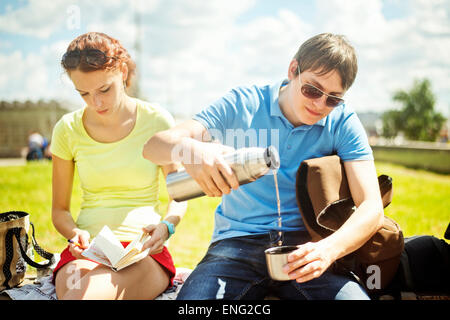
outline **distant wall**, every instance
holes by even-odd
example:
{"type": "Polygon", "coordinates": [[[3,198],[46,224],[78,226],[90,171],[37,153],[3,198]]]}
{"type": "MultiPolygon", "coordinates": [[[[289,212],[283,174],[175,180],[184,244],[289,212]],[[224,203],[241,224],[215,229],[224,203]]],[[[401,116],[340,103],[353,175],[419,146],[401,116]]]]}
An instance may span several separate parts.
{"type": "Polygon", "coordinates": [[[413,146],[409,145],[403,146],[396,146],[392,145],[386,146],[376,145],[372,145],[372,149],[374,153],[374,157],[376,161],[384,161],[404,165],[412,168],[423,169],[445,174],[450,174],[450,147],[422,146],[413,146]]]}
{"type": "Polygon", "coordinates": [[[68,110],[64,109],[56,101],[44,102],[8,102],[2,101],[0,104],[0,157],[6,158],[9,157],[20,157],[22,148],[26,147],[28,143],[28,135],[31,130],[37,130],[50,141],[52,130],[55,124],[68,110]]]}

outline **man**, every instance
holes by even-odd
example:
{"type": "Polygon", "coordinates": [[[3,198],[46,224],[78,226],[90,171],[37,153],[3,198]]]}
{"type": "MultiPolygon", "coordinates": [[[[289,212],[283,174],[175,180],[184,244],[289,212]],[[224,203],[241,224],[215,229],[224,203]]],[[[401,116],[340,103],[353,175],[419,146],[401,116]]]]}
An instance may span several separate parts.
{"type": "Polygon", "coordinates": [[[327,270],[336,260],[358,249],[382,226],[383,210],[372,153],[363,128],[357,116],[344,102],[343,97],[354,81],[357,71],[357,59],[353,48],[343,36],[326,33],[315,36],[303,43],[289,65],[287,79],[272,85],[236,88],[188,121],[168,130],[156,134],[144,146],[143,156],[160,165],[180,160],[187,171],[199,184],[208,196],[224,196],[215,213],[215,228],[208,252],[189,277],[178,295],[178,299],[260,299],[270,292],[283,299],[369,299],[359,284],[350,278],[327,270]],[[321,241],[312,243],[303,223],[295,197],[295,181],[297,169],[303,160],[330,155],[335,152],[343,161],[351,193],[357,209],[338,231],[321,241]],[[281,201],[283,244],[298,245],[298,249],[289,255],[285,271],[293,281],[274,282],[268,277],[264,254],[264,250],[278,240],[277,203],[273,176],[267,175],[249,184],[239,187],[237,179],[221,155],[237,145],[238,132],[246,135],[247,147],[256,146],[265,147],[269,142],[277,147],[280,155],[280,166],[277,175],[281,201]],[[213,139],[229,144],[208,143],[213,139]]]}
{"type": "Polygon", "coordinates": [[[44,152],[46,145],[46,139],[36,130],[32,130],[28,138],[28,150],[26,158],[28,161],[35,160],[39,160],[43,158],[44,156],[44,152]]]}

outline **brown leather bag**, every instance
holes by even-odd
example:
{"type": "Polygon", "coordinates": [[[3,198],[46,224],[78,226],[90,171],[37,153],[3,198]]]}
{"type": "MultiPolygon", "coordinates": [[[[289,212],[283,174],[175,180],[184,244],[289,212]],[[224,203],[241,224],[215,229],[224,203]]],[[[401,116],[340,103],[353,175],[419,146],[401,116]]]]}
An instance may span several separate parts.
{"type": "MultiPolygon", "coordinates": [[[[348,184],[344,168],[338,155],[324,157],[306,160],[302,162],[297,172],[296,183],[296,194],[297,200],[305,226],[314,241],[318,241],[330,235],[341,227],[354,211],[355,207],[348,184]]],[[[394,277],[400,262],[400,257],[404,247],[404,240],[402,232],[398,224],[390,218],[385,216],[382,228],[360,248],[349,255],[338,260],[332,268],[336,271],[351,271],[356,274],[362,284],[370,291],[375,292],[386,287],[394,277]],[[379,282],[368,284],[368,279],[374,272],[369,266],[379,266],[380,276],[379,282]]],[[[382,174],[378,179],[384,208],[392,202],[392,178],[382,174]]]]}

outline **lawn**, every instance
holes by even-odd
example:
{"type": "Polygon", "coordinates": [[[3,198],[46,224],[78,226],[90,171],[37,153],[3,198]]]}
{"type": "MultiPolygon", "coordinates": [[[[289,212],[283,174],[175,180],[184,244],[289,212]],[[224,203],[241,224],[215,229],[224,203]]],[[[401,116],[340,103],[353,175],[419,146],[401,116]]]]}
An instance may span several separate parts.
{"type": "MultiPolygon", "coordinates": [[[[24,166],[18,166],[0,167],[0,196],[1,212],[16,210],[30,213],[30,220],[35,225],[37,241],[41,247],[52,252],[61,252],[67,245],[67,241],[54,228],[51,221],[51,162],[28,163],[24,166]]],[[[213,230],[214,210],[221,199],[204,197],[189,201],[188,208],[184,218],[178,226],[176,232],[169,242],[169,248],[173,256],[176,267],[193,268],[203,256],[209,244],[213,230]]],[[[76,215],[80,208],[81,198],[81,192],[77,173],[75,177],[71,207],[72,216],[76,219],[76,215]]],[[[162,208],[164,213],[167,206],[168,195],[163,182],[161,183],[160,198],[162,208]]]]}
{"type": "Polygon", "coordinates": [[[378,174],[387,174],[393,178],[393,187],[394,195],[392,203],[385,210],[385,214],[398,222],[402,229],[405,236],[420,235],[424,234],[433,235],[439,238],[443,238],[444,233],[450,221],[450,175],[439,174],[421,170],[408,169],[402,166],[381,162],[376,162],[378,174]]]}
{"type": "MultiPolygon", "coordinates": [[[[420,234],[427,234],[442,238],[450,219],[450,175],[443,175],[420,170],[408,169],[404,167],[387,163],[377,162],[378,173],[390,175],[393,179],[394,187],[394,196],[393,201],[384,213],[397,221],[402,228],[405,236],[410,236],[420,234]]],[[[31,221],[35,224],[37,241],[44,248],[53,252],[60,252],[66,245],[66,241],[56,231],[51,222],[51,162],[46,162],[28,164],[23,166],[0,167],[0,195],[1,211],[18,210],[29,212],[31,216],[31,221]]],[[[210,240],[214,223],[214,210],[220,199],[204,197],[189,201],[188,210],[184,218],[178,226],[175,234],[170,240],[169,247],[177,267],[193,268],[204,255],[210,240]]],[[[71,210],[74,214],[79,211],[81,194],[78,181],[76,177],[72,200],[71,210]]],[[[163,207],[167,205],[167,193],[165,187],[161,187],[160,199],[163,207]]]]}

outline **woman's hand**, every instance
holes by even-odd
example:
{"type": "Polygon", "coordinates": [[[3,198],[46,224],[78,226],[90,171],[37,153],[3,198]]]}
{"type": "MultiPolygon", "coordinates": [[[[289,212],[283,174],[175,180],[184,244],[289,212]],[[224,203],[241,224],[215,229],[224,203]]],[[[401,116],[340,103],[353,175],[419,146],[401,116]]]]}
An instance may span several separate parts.
{"type": "Polygon", "coordinates": [[[152,224],[147,226],[143,228],[143,231],[151,235],[151,239],[145,242],[143,246],[142,251],[147,250],[145,249],[150,248],[149,255],[156,254],[162,252],[164,247],[164,242],[168,239],[169,235],[168,229],[166,225],[162,223],[156,225],[152,224]]]}
{"type": "Polygon", "coordinates": [[[283,271],[289,274],[290,278],[297,281],[299,283],[305,282],[321,276],[330,266],[336,259],[332,249],[331,249],[326,241],[322,240],[317,242],[309,242],[303,245],[299,245],[297,250],[288,255],[288,263],[284,266],[283,271]]]}
{"type": "Polygon", "coordinates": [[[235,151],[231,147],[216,143],[207,143],[194,140],[190,140],[188,151],[189,155],[184,157],[182,163],[185,168],[187,173],[195,179],[207,196],[218,197],[231,192],[231,189],[236,189],[240,186],[238,180],[228,163],[224,160],[223,155],[235,151]]]}
{"type": "Polygon", "coordinates": [[[89,246],[89,243],[90,235],[88,231],[79,229],[75,229],[74,232],[75,232],[75,236],[70,239],[69,240],[69,250],[72,255],[78,259],[86,259],[85,257],[81,255],[84,250],[89,246]]]}

